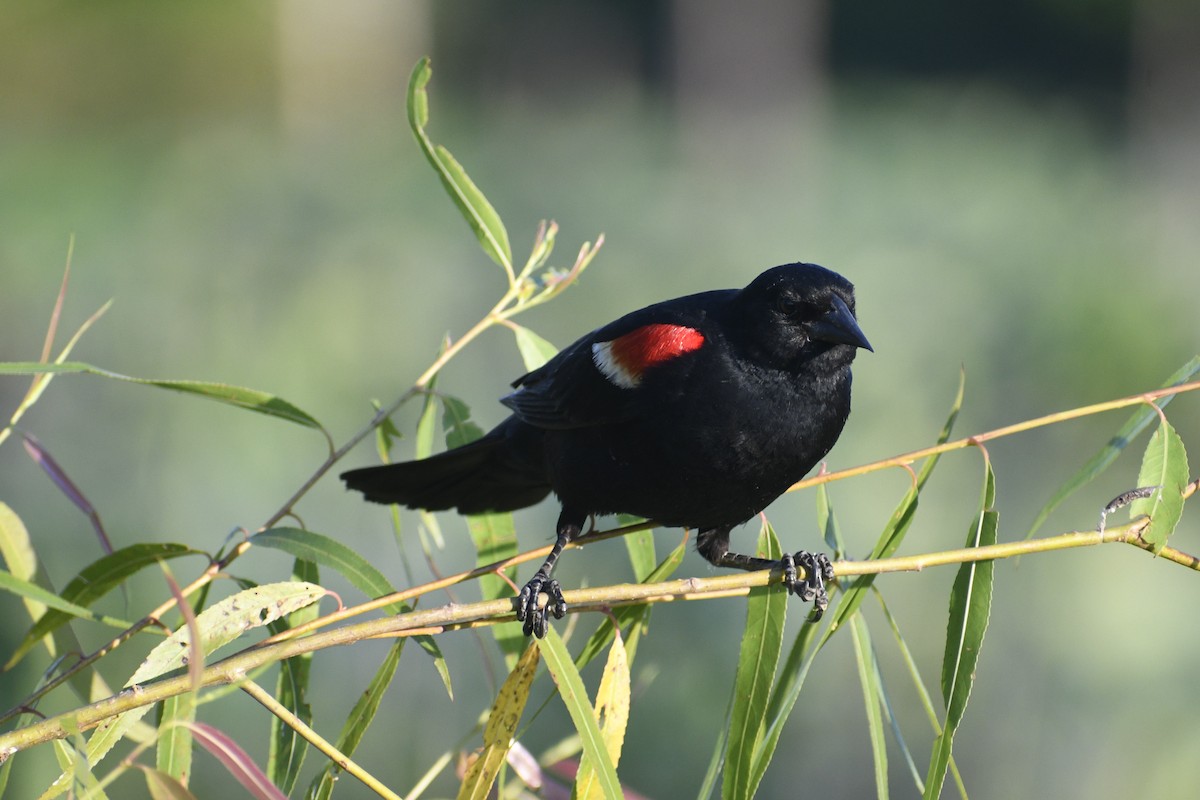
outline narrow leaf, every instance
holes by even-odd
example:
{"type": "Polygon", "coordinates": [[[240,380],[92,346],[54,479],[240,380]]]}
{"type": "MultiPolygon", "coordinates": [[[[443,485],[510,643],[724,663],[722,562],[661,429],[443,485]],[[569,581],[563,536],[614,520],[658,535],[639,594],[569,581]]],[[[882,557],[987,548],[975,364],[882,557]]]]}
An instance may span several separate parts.
{"type": "Polygon", "coordinates": [[[428,57],[419,60],[410,78],[407,103],[409,122],[420,148],[439,177],[445,189],[473,231],[485,253],[504,269],[511,283],[514,277],[511,252],[507,232],[498,214],[446,148],[434,145],[425,130],[428,120],[428,96],[426,88],[433,74],[428,57]]]}
{"type": "Polygon", "coordinates": [[[443,426],[445,433],[446,444],[450,448],[461,447],[474,441],[483,435],[483,430],[469,418],[471,414],[470,407],[459,398],[444,393],[440,397],[443,407],[443,426]]]}
{"type": "MultiPolygon", "coordinates": [[[[941,682],[947,717],[942,732],[935,742],[925,786],[925,798],[935,798],[940,794],[952,750],[953,737],[964,713],[974,681],[980,650],[989,620],[995,564],[991,561],[963,563],[958,572],[951,591],[948,627],[941,682]]],[[[987,546],[996,543],[999,513],[992,509],[995,493],[994,476],[989,462],[986,469],[981,509],[977,520],[972,526],[967,542],[968,547],[987,546]]]]}
{"type": "MultiPolygon", "coordinates": [[[[376,450],[382,462],[387,463],[391,460],[389,456],[394,443],[404,437],[390,417],[385,417],[377,426],[375,432],[376,450]]],[[[382,405],[377,401],[372,400],[372,405],[377,413],[382,410],[382,405]]]]}
{"type": "MultiPolygon", "coordinates": [[[[476,566],[482,566],[513,557],[519,550],[512,513],[493,513],[467,516],[468,529],[476,550],[476,566]]],[[[470,407],[461,400],[449,395],[442,395],[443,411],[443,424],[447,446],[453,449],[477,440],[484,433],[470,418],[470,407]]],[[[504,654],[510,671],[525,648],[526,642],[519,623],[511,622],[491,626],[492,633],[504,654]]],[[[512,592],[508,581],[496,574],[486,574],[478,579],[483,601],[510,597],[512,592]]],[[[504,571],[510,581],[516,581],[516,567],[508,567],[504,571]]]]}
{"type": "MultiPolygon", "coordinates": [[[[785,723],[795,707],[814,659],[832,635],[860,606],[866,590],[871,586],[874,576],[860,576],[837,600],[823,633],[818,637],[818,626],[806,621],[796,638],[782,669],[767,710],[766,729],[762,744],[756,753],[751,779],[753,785],[759,784],[773,756],[785,723]]],[[[927,460],[918,474],[916,485],[905,494],[886,525],[872,552],[872,558],[878,558],[896,551],[909,528],[917,510],[919,494],[941,458],[935,455],[927,460]]],[[[962,405],[965,389],[965,371],[960,371],[960,379],[950,412],[937,440],[939,444],[949,440],[962,405]]]]}
{"type": "Polygon", "coordinates": [[[81,362],[68,362],[49,364],[34,362],[0,362],[0,374],[33,374],[86,373],[126,382],[152,386],[199,396],[323,431],[324,429],[317,420],[290,402],[266,392],[219,383],[187,380],[144,379],[128,376],[81,362]]]}
{"type": "Polygon", "coordinates": [[[26,433],[22,435],[24,448],[28,454],[49,477],[68,499],[88,517],[97,535],[103,551],[107,554],[113,553],[112,544],[103,526],[98,513],[93,505],[71,480],[59,464],[46,450],[37,439],[30,434],[26,433]]]}
{"type": "MultiPolygon", "coordinates": [[[[346,578],[357,588],[370,598],[382,597],[396,592],[391,583],[372,563],[348,546],[328,536],[299,528],[279,527],[259,532],[252,537],[255,544],[283,551],[297,558],[313,562],[334,570],[346,578]]],[[[453,697],[450,675],[439,646],[430,635],[412,637],[430,655],[448,693],[453,697]]],[[[394,614],[410,611],[412,606],[402,601],[383,607],[385,613],[394,614]]]]}
{"type": "MultiPolygon", "coordinates": [[[[0,501],[0,557],[13,577],[22,582],[31,583],[37,572],[37,558],[28,531],[19,516],[4,502],[0,501]]],[[[45,605],[27,597],[24,602],[33,621],[45,613],[45,605]]]]}
{"type": "MultiPolygon", "coordinates": [[[[375,598],[386,596],[396,591],[384,574],[367,559],[345,544],[326,535],[298,528],[288,527],[278,527],[262,531],[254,535],[252,540],[255,545],[279,550],[300,559],[312,562],[336,571],[368,597],[375,598]]],[[[407,603],[399,602],[383,608],[385,613],[394,614],[411,610],[407,603]]]]}
{"type": "Polygon", "coordinates": [[[249,755],[228,735],[209,725],[197,722],[191,725],[197,742],[212,754],[226,769],[251,795],[259,800],[286,800],[286,796],[276,788],[249,755]]]}
{"type": "MultiPolygon", "coordinates": [[[[263,626],[291,612],[315,603],[327,593],[323,587],[306,582],[290,581],[262,585],[239,592],[214,604],[196,616],[196,627],[201,637],[200,651],[207,656],[251,630],[263,626]]],[[[125,685],[129,687],[144,682],[187,664],[191,637],[190,629],[184,626],[154,648],[125,685]]]]}
{"type": "Polygon", "coordinates": [[[501,687],[489,714],[483,737],[483,749],[471,764],[458,793],[459,800],[486,800],[505,761],[507,753],[512,745],[517,727],[527,702],[531,685],[538,667],[540,651],[531,641],[501,687]]]}
{"type": "MultiPolygon", "coordinates": [[[[272,782],[286,794],[290,794],[296,783],[307,751],[307,745],[294,728],[282,721],[278,716],[272,715],[270,721],[270,733],[267,772],[272,782]]],[[[306,653],[283,660],[280,664],[275,695],[276,699],[306,725],[312,725],[313,712],[307,696],[313,653],[306,653]]],[[[271,624],[269,629],[273,635],[313,620],[319,615],[319,607],[315,604],[293,612],[286,617],[271,624]]],[[[319,583],[319,568],[314,562],[297,558],[292,569],[292,580],[319,583]]]]}
{"type": "Polygon", "coordinates": [[[817,501],[816,506],[818,521],[818,527],[822,532],[825,543],[834,554],[834,558],[840,558],[845,551],[845,545],[836,518],[833,513],[827,485],[822,484],[817,487],[817,501]]]}
{"type": "MultiPolygon", "coordinates": [[[[614,767],[619,763],[629,716],[631,686],[629,666],[622,637],[616,636],[613,642],[597,693],[595,708],[595,718],[614,767]]],[[[585,754],[578,769],[574,796],[580,800],[595,800],[604,796],[591,762],[585,754]]]]}
{"type": "MultiPolygon", "coordinates": [[[[405,644],[405,638],[394,642],[366,690],[359,698],[344,723],[336,745],[337,749],[348,757],[352,757],[378,712],[382,699],[394,676],[405,644]]],[[[309,789],[307,796],[316,800],[329,800],[341,770],[332,761],[315,777],[309,789]]]]}
{"type": "Polygon", "coordinates": [[[145,777],[148,791],[153,800],[196,800],[195,795],[190,792],[184,784],[169,774],[157,769],[153,769],[135,764],[140,767],[145,777]]]}
{"type": "MultiPolygon", "coordinates": [[[[652,607],[648,604],[626,606],[614,608],[611,616],[605,615],[600,624],[581,650],[575,661],[576,667],[580,670],[609,645],[614,635],[613,616],[619,628],[624,628],[638,620],[647,620],[652,607]]],[[[660,582],[667,579],[677,570],[686,554],[687,539],[684,539],[641,582],[645,584],[660,582]]]]}
{"type": "MultiPolygon", "coordinates": [[[[129,577],[147,566],[156,564],[160,561],[200,552],[179,544],[154,543],[128,546],[103,557],[86,567],[68,583],[59,596],[65,602],[84,607],[91,605],[129,577]]],[[[4,668],[9,670],[43,637],[71,620],[72,614],[61,608],[52,608],[33,625],[4,668]]],[[[48,598],[42,597],[41,601],[49,605],[55,605],[48,598]]],[[[107,618],[94,617],[101,621],[107,618]]]]}
{"type": "MultiPolygon", "coordinates": [[[[476,565],[482,566],[513,557],[519,552],[513,519],[511,513],[497,513],[471,516],[467,517],[468,530],[477,552],[476,565]]],[[[505,655],[506,662],[511,666],[524,648],[526,638],[519,622],[508,622],[490,626],[494,637],[505,655]]],[[[512,591],[508,583],[497,574],[489,573],[478,578],[482,600],[500,599],[511,596],[512,591]]],[[[510,567],[503,572],[515,578],[515,568],[510,567]]]]}
{"type": "Polygon", "coordinates": [[[189,640],[187,658],[186,662],[191,684],[191,691],[195,692],[201,689],[204,664],[204,654],[201,649],[201,637],[196,616],[192,608],[188,603],[166,562],[159,562],[170,591],[183,617],[189,640]]]}
{"type": "MultiPolygon", "coordinates": [[[[722,796],[728,800],[753,797],[757,786],[751,781],[755,754],[765,732],[765,717],[782,647],[783,629],[786,617],[788,594],[781,584],[773,583],[766,586],[751,588],[747,604],[747,620],[743,635],[735,681],[735,693],[729,731],[722,796]]],[[[758,557],[775,560],[782,556],[781,547],[772,527],[764,520],[757,549],[758,557]]]]}
{"type": "MultiPolygon", "coordinates": [[[[657,557],[655,549],[654,532],[648,529],[627,534],[621,537],[625,544],[635,578],[638,582],[644,582],[649,574],[656,568],[657,557]]],[[[619,525],[624,526],[641,522],[640,518],[622,514],[618,516],[617,521],[619,525]]]]}
{"type": "Polygon", "coordinates": [[[562,639],[554,628],[550,627],[545,638],[536,641],[553,680],[581,739],[584,756],[592,762],[603,797],[607,800],[620,800],[623,795],[615,769],[594,716],[593,710],[580,676],[562,639]]]}
{"type": "MultiPolygon", "coordinates": [[[[285,582],[264,585],[242,591],[215,604],[197,616],[196,625],[202,638],[200,650],[206,656],[250,630],[265,625],[286,614],[315,602],[327,593],[322,587],[300,582],[285,582]]],[[[191,634],[184,626],[154,648],[126,683],[124,688],[132,688],[172,670],[187,666],[191,634]]],[[[88,763],[97,764],[152,707],[144,706],[121,714],[99,725],[88,742],[88,763]]]]}
{"type": "MultiPolygon", "coordinates": [[[[917,692],[935,737],[943,733],[932,698],[909,647],[901,633],[898,624],[878,589],[873,590],[892,631],[914,687],[917,692]]],[[[967,794],[952,755],[949,761],[950,770],[959,788],[961,796],[965,798],[967,794]]],[[[924,794],[924,781],[909,756],[910,768],[917,791],[924,794]]]]}
{"type": "MultiPolygon", "coordinates": [[[[126,629],[132,627],[132,622],[97,613],[85,607],[62,600],[62,598],[35,584],[20,580],[5,571],[0,570],[0,589],[25,597],[27,602],[49,607],[69,617],[77,617],[119,629],[126,629]]],[[[23,650],[13,657],[13,661],[4,669],[11,667],[24,652],[23,650]]]]}
{"type": "Polygon", "coordinates": [[[1156,486],[1160,488],[1150,497],[1137,500],[1129,507],[1132,519],[1144,514],[1150,518],[1150,524],[1141,534],[1143,540],[1153,545],[1156,553],[1160,551],[1177,525],[1182,514],[1184,500],[1182,493],[1189,481],[1189,466],[1183,442],[1170,424],[1164,420],[1152,436],[1145,451],[1138,479],[1138,486],[1156,486]]]}
{"type": "MultiPolygon", "coordinates": [[[[53,379],[53,374],[36,374],[31,383],[25,395],[10,418],[9,426],[0,429],[0,445],[4,442],[22,416],[38,401],[53,379]]],[[[81,324],[55,360],[55,364],[65,362],[71,351],[82,337],[106,312],[113,303],[110,299],[81,324]]],[[[42,363],[47,360],[48,356],[43,358],[42,363]]]]}
{"type": "Polygon", "coordinates": [[[731,693],[730,700],[727,706],[724,722],[716,741],[697,796],[697,800],[710,800],[724,765],[724,755],[726,751],[726,739],[732,712],[732,704],[735,699],[735,695],[731,693]]]}
{"type": "Polygon", "coordinates": [[[182,786],[188,786],[192,769],[192,759],[193,739],[190,724],[195,722],[196,696],[194,692],[187,692],[167,699],[161,705],[159,724],[160,735],[156,744],[156,767],[159,774],[167,776],[182,786]]]}
{"type": "Polygon", "coordinates": [[[514,332],[516,343],[526,370],[531,371],[538,369],[558,353],[557,347],[528,328],[513,323],[512,328],[514,332]]]}
{"type": "MultiPolygon", "coordinates": [[[[1102,473],[1115,461],[1128,444],[1142,432],[1158,415],[1154,408],[1144,405],[1137,408],[1110,440],[1085,463],[1083,467],[1058,488],[1036,517],[1026,538],[1032,538],[1056,507],[1068,497],[1102,473]]],[[[1196,356],[1174,373],[1162,384],[1162,388],[1178,385],[1187,382],[1200,370],[1200,356],[1196,356]]],[[[1176,395],[1167,395],[1156,401],[1160,409],[1164,409],[1176,395]]]]}
{"type": "Polygon", "coordinates": [[[878,680],[877,665],[868,629],[861,613],[856,613],[850,620],[851,632],[868,724],[868,732],[870,737],[872,748],[877,796],[882,800],[888,797],[887,749],[880,701],[882,690],[878,680]]]}

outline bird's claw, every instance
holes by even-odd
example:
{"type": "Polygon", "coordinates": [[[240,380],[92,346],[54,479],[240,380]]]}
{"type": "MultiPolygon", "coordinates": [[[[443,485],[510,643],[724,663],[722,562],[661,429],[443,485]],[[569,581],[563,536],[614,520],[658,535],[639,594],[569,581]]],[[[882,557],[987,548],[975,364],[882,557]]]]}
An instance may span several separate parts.
{"type": "Polygon", "coordinates": [[[813,603],[812,621],[818,621],[828,607],[829,601],[825,585],[834,578],[832,563],[826,555],[801,550],[793,554],[784,554],[780,561],[783,572],[783,582],[790,593],[796,595],[803,601],[813,603]],[[804,580],[799,580],[797,573],[797,566],[803,567],[805,574],[804,580]]]}
{"type": "Polygon", "coordinates": [[[567,608],[559,582],[550,578],[539,570],[522,589],[514,601],[517,620],[523,622],[523,633],[527,636],[532,634],[537,638],[544,638],[548,625],[548,616],[552,615],[557,619],[561,619],[566,613],[567,608]],[[546,592],[547,600],[545,606],[538,605],[541,592],[546,592]]]}

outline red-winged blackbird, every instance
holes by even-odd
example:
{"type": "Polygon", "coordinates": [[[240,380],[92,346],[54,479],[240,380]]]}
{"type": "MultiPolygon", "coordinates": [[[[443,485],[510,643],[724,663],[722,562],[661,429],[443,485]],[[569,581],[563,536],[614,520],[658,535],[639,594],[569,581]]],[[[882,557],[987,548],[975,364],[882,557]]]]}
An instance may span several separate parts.
{"type": "Polygon", "coordinates": [[[854,318],[854,286],[840,275],[814,264],[788,264],[765,271],[743,290],[712,291],[661,302],[633,312],[575,341],[542,367],[515,380],[515,390],[500,401],[514,413],[477,441],[424,460],[352,470],[341,475],[349,488],[362,492],[368,501],[432,510],[456,508],[463,514],[508,511],[536,504],[553,491],[562,503],[555,546],[515,601],[526,634],[545,635],[548,612],[561,619],[566,609],[559,583],[549,576],[561,552],[593,514],[626,513],[698,531],[698,551],[713,565],[751,570],[782,567],[788,590],[813,603],[818,616],[828,603],[823,582],[833,577],[827,556],[800,551],[775,562],[728,551],[730,530],[757,514],[820,461],[836,442],[850,411],[851,367],[857,348],[872,349],[854,318]],[[545,608],[538,608],[542,590],[549,596],[545,608]],[[804,567],[805,579],[798,579],[796,565],[804,567]]]}

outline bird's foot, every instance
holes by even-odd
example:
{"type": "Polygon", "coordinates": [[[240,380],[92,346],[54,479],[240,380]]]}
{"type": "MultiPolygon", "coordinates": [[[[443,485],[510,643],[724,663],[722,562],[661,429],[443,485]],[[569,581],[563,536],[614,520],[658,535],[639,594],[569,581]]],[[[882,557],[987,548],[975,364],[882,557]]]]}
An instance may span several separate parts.
{"type": "Polygon", "coordinates": [[[800,550],[793,554],[784,554],[780,561],[784,577],[783,581],[789,592],[797,596],[803,601],[813,603],[812,621],[818,621],[828,607],[829,601],[825,585],[834,578],[832,563],[826,555],[800,550]],[[797,575],[797,566],[803,567],[805,574],[804,580],[800,580],[797,575]]]}
{"type": "Polygon", "coordinates": [[[543,572],[539,570],[521,590],[514,602],[517,620],[523,622],[523,633],[527,636],[531,634],[538,638],[544,638],[547,630],[549,615],[553,615],[556,619],[560,619],[565,615],[567,608],[559,582],[550,578],[543,572]],[[539,605],[539,598],[542,591],[546,593],[547,601],[544,607],[539,605]]]}

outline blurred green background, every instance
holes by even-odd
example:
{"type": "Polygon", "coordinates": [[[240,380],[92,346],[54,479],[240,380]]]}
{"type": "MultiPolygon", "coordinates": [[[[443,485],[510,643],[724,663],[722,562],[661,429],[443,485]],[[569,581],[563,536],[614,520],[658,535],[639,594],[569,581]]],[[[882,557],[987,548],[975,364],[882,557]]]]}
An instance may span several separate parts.
{"type": "MultiPolygon", "coordinates": [[[[1000,4],[848,2],[464,2],[92,3],[6,2],[0,22],[0,360],[37,358],[72,234],[76,241],[64,331],[113,297],[115,304],[74,356],[129,375],[226,381],[276,392],[312,413],[342,441],[370,418],[369,398],[395,398],[434,356],[443,333],[461,334],[500,296],[502,272],[483,256],[413,143],[402,110],[407,74],[421,54],[433,56],[432,135],[454,152],[505,219],[520,261],[541,218],[560,222],[558,266],[602,230],[607,243],[577,288],[520,320],[559,345],[623,312],[672,295],[744,284],[765,267],[803,259],[833,267],[857,283],[861,324],[877,350],[857,361],[854,412],[829,467],[846,467],[927,445],[937,435],[963,366],[968,390],[960,435],[1154,387],[1200,349],[1196,304],[1200,278],[1200,6],[1168,0],[1031,0],[1000,4]]],[[[1196,576],[1129,548],[1107,547],[1000,563],[990,631],[955,754],[972,797],[1178,797],[1191,795],[1200,735],[1185,702],[1197,687],[1196,576]]],[[[117,546],[145,540],[179,541],[212,551],[237,527],[257,528],[321,462],[322,442],[312,432],[194,399],[91,377],[61,376],[24,422],[96,506],[117,546]]],[[[742,601],[664,605],[634,665],[635,699],[620,774],[630,787],[653,798],[693,797],[722,723],[745,609],[742,601]]],[[[422,653],[410,649],[358,761],[401,792],[468,731],[495,692],[475,636],[442,636],[457,692],[450,702],[422,653]]],[[[860,797],[873,792],[869,744],[848,641],[835,641],[816,665],[760,793],[860,797]]],[[[1002,539],[1020,539],[1045,501],[1124,421],[1121,412],[995,442],[1002,539]]],[[[25,521],[58,588],[100,552],[87,522],[11,439],[0,451],[0,495],[25,521]]],[[[905,553],[958,547],[974,512],[982,470],[977,452],[949,455],[928,490],[905,553]]],[[[298,507],[308,527],[345,540],[403,583],[387,511],[361,503],[328,477],[298,507]]],[[[952,569],[879,580],[935,693],[952,569]]],[[[440,387],[465,398],[485,427],[503,418],[495,399],[522,369],[510,336],[494,331],[447,368],[440,387]]],[[[331,738],[376,667],[384,645],[318,655],[311,694],[320,730],[331,738]]],[[[866,554],[909,479],[899,471],[833,485],[830,493],[852,550],[866,554]]],[[[1141,440],[1116,466],[1052,515],[1045,533],[1092,528],[1103,503],[1136,483],[1141,440]]],[[[923,772],[931,736],[883,625],[874,626],[897,714],[923,772]]],[[[624,548],[615,543],[566,556],[560,576],[568,586],[628,580],[624,548]]],[[[256,704],[235,700],[205,707],[201,715],[265,758],[268,717],[256,704]]],[[[769,512],[787,547],[818,547],[810,494],[785,496],[769,512]]],[[[566,736],[571,724],[554,701],[521,737],[535,753],[566,736]]],[[[53,767],[48,747],[17,762],[12,797],[35,796],[53,767]]],[[[462,522],[447,516],[440,568],[454,572],[474,563],[462,522]]],[[[166,595],[160,578],[145,578],[106,610],[137,615],[166,595]]],[[[252,552],[235,569],[259,580],[285,579],[290,563],[276,553],[252,552]]],[[[549,504],[517,515],[523,545],[547,542],[556,510],[549,504]]],[[[198,754],[194,787],[200,797],[238,789],[209,756],[198,754]]],[[[1185,444],[1200,448],[1200,405],[1187,395],[1169,409],[1185,444]]],[[[32,660],[0,682],[4,708],[24,697],[45,665],[32,660]]],[[[24,608],[0,595],[4,652],[24,633],[24,608]]],[[[893,796],[916,796],[896,749],[891,752],[893,796]]],[[[130,647],[105,672],[119,686],[142,655],[130,647]]],[[[28,381],[0,380],[0,409],[15,409],[28,381]]],[[[1176,543],[1198,550],[1195,514],[1186,514],[1176,543]]],[[[419,563],[414,517],[405,517],[409,555],[419,563]]],[[[710,573],[692,553],[681,574],[710,573]]],[[[661,553],[679,540],[674,531],[657,534],[661,553]]],[[[85,647],[106,633],[79,627],[85,647]]],[[[373,462],[364,445],[345,464],[373,462]]],[[[349,778],[338,795],[366,796],[349,778]]],[[[139,778],[117,784],[137,797],[139,778]]],[[[411,432],[412,408],[396,420],[411,432]]]]}

